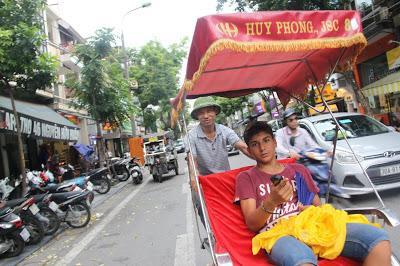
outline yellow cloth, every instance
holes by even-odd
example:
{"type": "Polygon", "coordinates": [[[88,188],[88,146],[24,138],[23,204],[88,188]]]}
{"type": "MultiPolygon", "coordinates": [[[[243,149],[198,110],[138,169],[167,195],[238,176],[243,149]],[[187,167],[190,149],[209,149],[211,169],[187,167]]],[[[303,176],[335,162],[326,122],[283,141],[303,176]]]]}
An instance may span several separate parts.
{"type": "Polygon", "coordinates": [[[283,218],[272,228],[255,236],[252,240],[252,250],[254,255],[258,253],[262,247],[269,253],[277,240],[283,236],[292,236],[311,247],[315,255],[322,258],[333,259],[340,255],[344,246],[346,235],[346,223],[359,223],[370,224],[379,227],[379,225],[370,223],[364,215],[358,214],[349,215],[345,211],[336,209],[327,203],[318,207],[312,206],[308,207],[297,216],[293,216],[287,219],[283,218]]]}

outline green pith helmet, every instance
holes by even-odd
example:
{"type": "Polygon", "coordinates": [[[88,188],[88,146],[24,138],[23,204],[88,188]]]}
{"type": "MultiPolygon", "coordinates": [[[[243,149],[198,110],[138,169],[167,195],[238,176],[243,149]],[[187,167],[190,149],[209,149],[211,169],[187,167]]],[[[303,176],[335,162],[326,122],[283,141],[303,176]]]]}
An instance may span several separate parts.
{"type": "Polygon", "coordinates": [[[192,118],[197,120],[197,114],[196,114],[198,110],[207,107],[215,107],[217,112],[217,114],[219,114],[221,110],[221,106],[215,102],[215,101],[212,97],[208,96],[209,97],[203,97],[196,99],[196,101],[194,103],[193,109],[191,112],[191,116],[192,118]]]}

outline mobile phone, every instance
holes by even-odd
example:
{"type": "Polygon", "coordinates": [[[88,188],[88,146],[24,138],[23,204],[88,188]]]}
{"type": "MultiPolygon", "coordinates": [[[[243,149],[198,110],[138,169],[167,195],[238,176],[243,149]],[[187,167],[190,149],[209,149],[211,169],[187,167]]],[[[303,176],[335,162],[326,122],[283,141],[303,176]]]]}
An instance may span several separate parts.
{"type": "Polygon", "coordinates": [[[272,175],[270,179],[271,179],[272,184],[275,186],[279,185],[282,180],[283,180],[283,176],[279,175],[272,175]]]}

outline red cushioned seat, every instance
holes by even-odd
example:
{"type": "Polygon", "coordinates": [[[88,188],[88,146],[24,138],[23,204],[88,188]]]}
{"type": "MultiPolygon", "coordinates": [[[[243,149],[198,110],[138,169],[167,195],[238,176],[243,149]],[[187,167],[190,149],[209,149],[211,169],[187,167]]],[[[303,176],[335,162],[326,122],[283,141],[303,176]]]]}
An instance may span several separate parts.
{"type": "MultiPolygon", "coordinates": [[[[255,256],[252,255],[251,242],[254,233],[248,230],[241,212],[240,206],[233,204],[236,176],[241,172],[251,167],[245,167],[221,173],[204,176],[200,176],[200,181],[204,195],[212,230],[216,240],[216,253],[222,253],[227,252],[229,253],[234,265],[243,265],[247,266],[256,265],[272,265],[266,261],[265,253],[261,252],[255,256]]],[[[328,260],[320,260],[319,265],[332,266],[351,266],[362,265],[358,262],[355,262],[342,256],[332,261],[328,260]]]]}

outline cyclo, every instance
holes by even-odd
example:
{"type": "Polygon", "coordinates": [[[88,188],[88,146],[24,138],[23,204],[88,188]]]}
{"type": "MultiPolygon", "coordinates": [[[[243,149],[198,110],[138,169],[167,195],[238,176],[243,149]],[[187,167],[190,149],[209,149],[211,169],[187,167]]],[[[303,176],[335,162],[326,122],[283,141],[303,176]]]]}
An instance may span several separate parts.
{"type": "MultiPolygon", "coordinates": [[[[362,31],[361,21],[357,11],[288,11],[245,13],[207,16],[198,19],[191,45],[184,84],[173,101],[172,117],[174,122],[179,119],[179,114],[184,108],[185,98],[191,99],[203,96],[212,95],[227,97],[238,97],[265,90],[275,92],[285,106],[291,98],[301,101],[307,92],[307,88],[312,85],[323,95],[323,89],[334,72],[349,70],[367,43],[362,31]]],[[[214,265],[269,265],[262,253],[253,257],[251,240],[254,234],[248,230],[239,207],[232,204],[236,175],[250,167],[236,169],[222,173],[200,176],[196,173],[195,162],[190,158],[189,162],[195,170],[195,185],[200,199],[200,206],[205,217],[206,240],[208,244],[204,245],[210,252],[214,265]]],[[[336,127],[336,136],[333,142],[333,159],[335,155],[337,134],[341,133],[357,161],[377,198],[380,206],[344,209],[350,214],[359,213],[393,227],[398,226],[400,221],[384,204],[376,188],[359,160],[327,103],[322,96],[325,108],[331,115],[336,127]]],[[[359,265],[360,263],[344,257],[339,257],[334,260],[320,260],[318,265],[359,265]]],[[[397,258],[392,254],[392,265],[399,265],[397,258]]],[[[193,148],[189,142],[189,151],[193,148]]],[[[329,203],[329,193],[326,198],[329,203]]],[[[182,120],[186,126],[184,116],[182,120]]]]}
{"type": "Polygon", "coordinates": [[[167,174],[169,171],[174,170],[176,176],[179,174],[177,157],[177,153],[174,147],[173,142],[173,136],[172,132],[164,132],[143,136],[143,145],[145,161],[145,165],[148,166],[150,172],[155,182],[163,182],[163,174],[167,174]]]}

